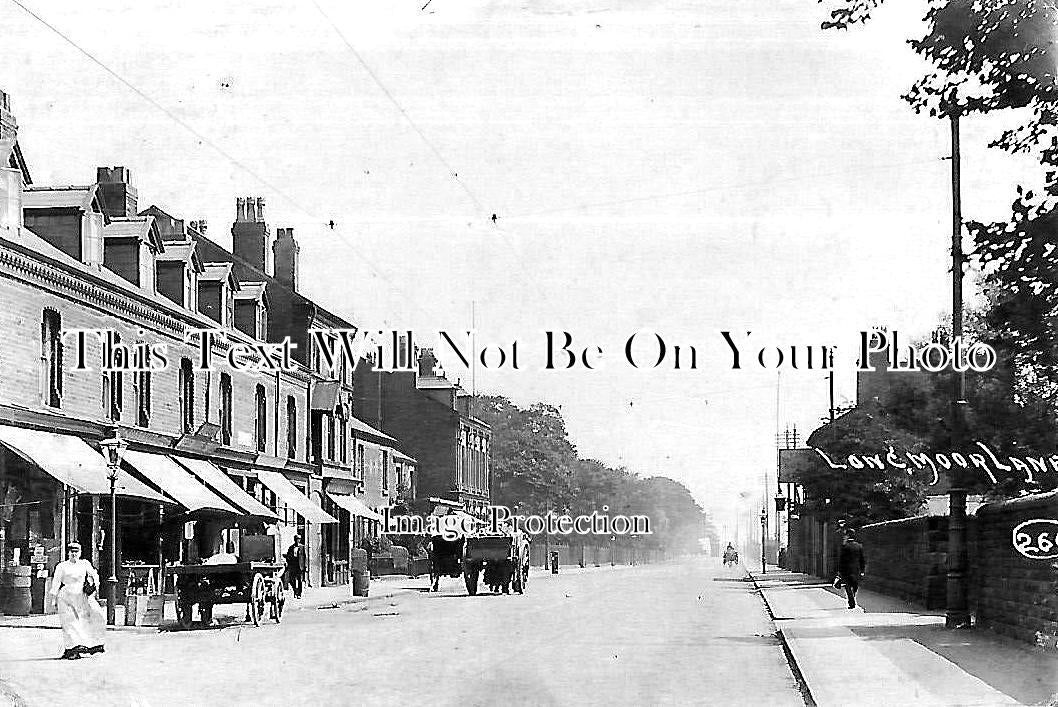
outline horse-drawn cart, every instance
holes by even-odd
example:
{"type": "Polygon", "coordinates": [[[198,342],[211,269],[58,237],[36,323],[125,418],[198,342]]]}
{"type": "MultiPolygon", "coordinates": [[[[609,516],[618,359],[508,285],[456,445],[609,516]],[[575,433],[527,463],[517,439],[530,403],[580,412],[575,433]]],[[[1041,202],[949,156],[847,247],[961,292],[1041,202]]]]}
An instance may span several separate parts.
{"type": "Polygon", "coordinates": [[[236,604],[245,603],[247,607],[247,618],[257,627],[266,616],[278,623],[281,618],[285,602],[285,591],[282,579],[284,565],[272,562],[239,562],[222,564],[179,565],[168,568],[168,572],[175,576],[177,620],[184,629],[192,625],[193,608],[197,603],[202,621],[208,624],[211,620],[213,607],[218,604],[236,604]]]}
{"type": "Polygon", "coordinates": [[[518,594],[524,593],[529,573],[529,550],[528,541],[522,532],[512,532],[503,534],[479,534],[467,538],[463,558],[463,572],[468,594],[473,596],[477,593],[479,578],[483,571],[485,583],[495,592],[501,591],[505,594],[509,594],[512,588],[518,594]]]}

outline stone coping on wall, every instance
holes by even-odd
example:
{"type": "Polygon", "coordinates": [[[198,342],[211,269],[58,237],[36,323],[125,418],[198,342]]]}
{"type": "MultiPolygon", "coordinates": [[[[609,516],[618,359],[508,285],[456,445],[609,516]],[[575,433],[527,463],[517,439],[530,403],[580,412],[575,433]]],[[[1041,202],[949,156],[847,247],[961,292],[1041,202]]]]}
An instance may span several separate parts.
{"type": "Polygon", "coordinates": [[[982,506],[976,513],[980,514],[987,514],[1030,509],[1051,506],[1058,502],[1058,489],[1047,492],[1034,494],[1018,498],[990,502],[982,506]]]}

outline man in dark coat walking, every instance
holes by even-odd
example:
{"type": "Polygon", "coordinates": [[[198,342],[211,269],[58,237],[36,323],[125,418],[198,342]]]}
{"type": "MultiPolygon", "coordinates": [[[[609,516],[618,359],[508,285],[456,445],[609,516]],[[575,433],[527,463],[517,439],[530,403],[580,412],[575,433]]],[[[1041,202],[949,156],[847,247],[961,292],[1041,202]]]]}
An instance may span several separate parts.
{"type": "Polygon", "coordinates": [[[300,535],[296,535],[294,541],[285,554],[288,583],[291,585],[295,598],[301,598],[303,587],[303,581],[304,575],[307,569],[307,559],[305,549],[300,535]]]}
{"type": "Polygon", "coordinates": [[[862,544],[857,541],[853,529],[847,529],[844,535],[844,541],[840,550],[838,569],[839,578],[845,589],[848,600],[848,608],[852,609],[856,608],[856,595],[860,581],[865,573],[866,562],[862,544]]]}

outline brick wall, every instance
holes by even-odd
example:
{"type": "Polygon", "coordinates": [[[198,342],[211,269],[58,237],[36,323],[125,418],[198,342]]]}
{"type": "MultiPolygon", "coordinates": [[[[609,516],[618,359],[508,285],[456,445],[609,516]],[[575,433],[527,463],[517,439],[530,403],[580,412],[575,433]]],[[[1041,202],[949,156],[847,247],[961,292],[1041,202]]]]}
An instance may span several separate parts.
{"type": "Polygon", "coordinates": [[[859,538],[864,546],[867,565],[864,587],[923,605],[930,609],[943,608],[945,604],[947,543],[947,517],[930,516],[896,520],[866,526],[859,531],[859,538]]]}
{"type": "Polygon", "coordinates": [[[978,625],[1021,640],[1055,648],[1058,641],[1058,561],[1029,559],[1018,552],[1013,545],[1013,531],[1019,524],[1032,519],[1058,519],[1058,490],[1019,499],[986,505],[978,509],[976,520],[976,540],[971,557],[977,588],[977,619],[978,625]]]}
{"type": "MultiPolygon", "coordinates": [[[[1020,640],[1058,649],[1058,561],[1026,558],[1013,547],[1013,529],[1027,520],[1058,518],[1058,491],[1013,500],[986,504],[968,519],[967,547],[969,572],[969,602],[976,615],[977,625],[1020,640]]],[[[868,563],[865,587],[922,604],[931,609],[945,608],[947,548],[947,517],[929,517],[887,522],[864,527],[860,532],[868,563]]]]}

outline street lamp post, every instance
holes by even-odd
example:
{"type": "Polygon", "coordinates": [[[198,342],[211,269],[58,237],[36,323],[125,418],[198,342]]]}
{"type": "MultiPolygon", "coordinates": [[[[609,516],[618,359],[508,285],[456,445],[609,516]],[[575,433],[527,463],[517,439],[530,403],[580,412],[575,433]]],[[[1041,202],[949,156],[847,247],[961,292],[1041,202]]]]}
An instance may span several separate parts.
{"type": "Polygon", "coordinates": [[[118,581],[116,574],[117,555],[116,540],[117,525],[116,520],[116,482],[121,460],[127,447],[126,441],[120,438],[115,431],[115,436],[100,442],[101,447],[107,455],[108,471],[110,486],[110,522],[109,545],[109,575],[107,579],[107,624],[113,626],[116,622],[116,593],[118,581]]]}
{"type": "Polygon", "coordinates": [[[766,535],[768,520],[768,512],[766,506],[762,508],[760,516],[761,528],[761,573],[766,574],[766,550],[765,552],[766,535]]]}

